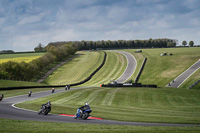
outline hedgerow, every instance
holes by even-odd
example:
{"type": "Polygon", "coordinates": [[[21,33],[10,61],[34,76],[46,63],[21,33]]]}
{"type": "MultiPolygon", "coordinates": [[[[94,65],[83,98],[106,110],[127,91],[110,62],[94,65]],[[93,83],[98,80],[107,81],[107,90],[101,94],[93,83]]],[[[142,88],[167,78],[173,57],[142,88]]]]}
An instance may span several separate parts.
{"type": "Polygon", "coordinates": [[[75,54],[76,50],[76,48],[70,44],[66,44],[58,47],[55,46],[47,47],[47,53],[44,55],[27,63],[23,61],[22,62],[10,61],[0,64],[0,79],[20,80],[25,81],[29,81],[32,79],[42,71],[49,65],[57,61],[60,61],[69,56],[75,54]]]}

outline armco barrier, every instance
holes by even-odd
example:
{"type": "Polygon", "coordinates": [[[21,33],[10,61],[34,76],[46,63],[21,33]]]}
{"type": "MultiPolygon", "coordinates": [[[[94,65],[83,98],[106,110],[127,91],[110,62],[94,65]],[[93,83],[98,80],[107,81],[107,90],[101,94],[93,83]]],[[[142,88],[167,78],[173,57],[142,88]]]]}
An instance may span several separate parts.
{"type": "Polygon", "coordinates": [[[146,62],[147,58],[145,56],[145,58],[142,65],[140,70],[135,80],[135,83],[137,83],[139,79],[144,68],[144,66],[146,62]]]}
{"type": "Polygon", "coordinates": [[[140,83],[133,83],[129,84],[110,84],[104,85],[106,84],[101,84],[101,87],[144,87],[153,88],[157,88],[157,85],[143,85],[140,83]]]}
{"type": "Polygon", "coordinates": [[[200,80],[197,81],[188,88],[188,89],[192,89],[194,87],[199,83],[200,83],[200,80]]]}
{"type": "MultiPolygon", "coordinates": [[[[29,86],[15,87],[8,87],[0,88],[0,90],[8,90],[17,89],[21,89],[36,88],[44,88],[59,87],[64,87],[67,85],[57,85],[53,86],[55,85],[51,85],[49,86],[29,86]]],[[[69,84],[68,85],[72,86],[76,86],[84,83],[90,80],[94,74],[100,70],[103,66],[105,63],[107,57],[107,53],[105,51],[104,53],[104,57],[103,61],[99,67],[88,77],[84,80],[77,83],[69,84]]]]}

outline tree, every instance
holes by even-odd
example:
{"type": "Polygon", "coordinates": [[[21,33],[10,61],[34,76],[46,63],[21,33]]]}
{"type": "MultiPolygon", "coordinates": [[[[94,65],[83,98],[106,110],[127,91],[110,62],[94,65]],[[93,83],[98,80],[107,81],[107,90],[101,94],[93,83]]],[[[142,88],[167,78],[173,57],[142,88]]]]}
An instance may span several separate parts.
{"type": "Polygon", "coordinates": [[[167,47],[175,47],[176,45],[176,43],[172,42],[167,42],[167,47]]]}
{"type": "Polygon", "coordinates": [[[44,47],[43,47],[41,43],[39,43],[37,47],[34,48],[35,52],[42,52],[46,51],[44,47]]]}
{"type": "Polygon", "coordinates": [[[191,41],[189,43],[190,47],[193,47],[194,43],[195,42],[191,41]]]}
{"type": "Polygon", "coordinates": [[[182,43],[183,46],[187,45],[187,42],[184,40],[182,43]]]}

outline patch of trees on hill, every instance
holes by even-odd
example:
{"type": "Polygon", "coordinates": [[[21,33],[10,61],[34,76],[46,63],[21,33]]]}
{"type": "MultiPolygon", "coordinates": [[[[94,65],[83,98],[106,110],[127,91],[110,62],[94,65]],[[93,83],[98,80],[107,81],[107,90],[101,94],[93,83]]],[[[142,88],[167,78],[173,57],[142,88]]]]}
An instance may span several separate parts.
{"type": "Polygon", "coordinates": [[[2,50],[1,52],[0,50],[0,54],[11,54],[15,52],[12,50],[2,50]]]}
{"type": "Polygon", "coordinates": [[[162,48],[171,47],[175,47],[177,43],[177,40],[171,39],[150,39],[146,40],[125,40],[109,41],[111,40],[105,41],[104,40],[98,41],[72,41],[64,42],[66,41],[60,42],[52,42],[47,45],[48,46],[62,46],[63,44],[70,43],[75,46],[76,46],[77,50],[82,50],[99,49],[112,49],[129,48],[162,48]]]}
{"type": "Polygon", "coordinates": [[[60,61],[67,58],[67,57],[76,53],[76,49],[73,45],[69,44],[65,44],[59,47],[51,46],[46,47],[47,53],[44,55],[28,63],[22,62],[16,62],[10,61],[0,64],[0,79],[20,80],[25,81],[29,81],[31,80],[38,75],[49,65],[57,61],[60,61]]]}

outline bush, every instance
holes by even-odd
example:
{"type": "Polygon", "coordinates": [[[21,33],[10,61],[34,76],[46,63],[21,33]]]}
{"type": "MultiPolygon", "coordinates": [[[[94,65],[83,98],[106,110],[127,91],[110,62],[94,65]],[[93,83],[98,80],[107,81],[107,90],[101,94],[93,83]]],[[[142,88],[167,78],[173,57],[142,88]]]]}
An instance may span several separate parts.
{"type": "Polygon", "coordinates": [[[71,55],[75,54],[76,50],[73,46],[68,44],[69,45],[63,45],[59,47],[52,46],[48,48],[48,52],[44,55],[34,60],[29,63],[23,62],[16,62],[10,61],[0,64],[0,78],[3,79],[11,79],[11,80],[15,79],[29,81],[37,75],[42,71],[49,65],[55,62],[55,61],[59,61],[62,60],[68,56],[71,55]]]}

